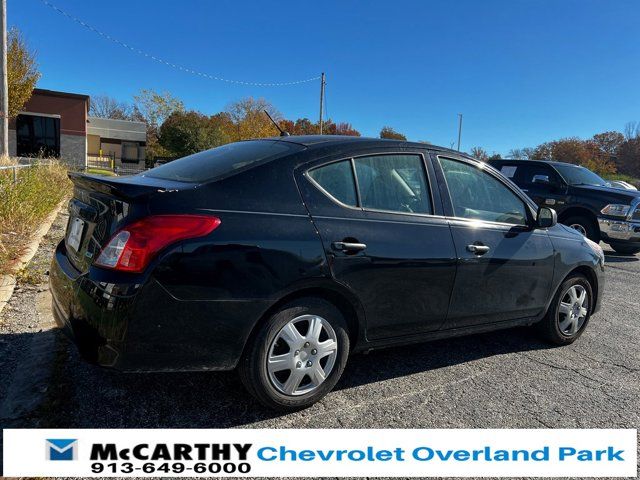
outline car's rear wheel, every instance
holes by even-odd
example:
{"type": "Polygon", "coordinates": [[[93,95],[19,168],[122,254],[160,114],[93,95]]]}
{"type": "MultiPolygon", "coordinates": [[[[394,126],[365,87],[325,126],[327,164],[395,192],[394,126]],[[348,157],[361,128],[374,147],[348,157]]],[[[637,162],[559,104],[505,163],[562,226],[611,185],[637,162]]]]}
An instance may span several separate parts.
{"type": "Polygon", "coordinates": [[[600,242],[600,236],[598,228],[596,223],[586,216],[574,216],[566,219],[560,222],[579,232],[584,236],[591,240],[595,242],[600,242]]]}
{"type": "Polygon", "coordinates": [[[580,337],[587,326],[593,306],[594,299],[592,286],[587,278],[578,274],[569,277],[564,281],[558,290],[545,317],[538,326],[545,339],[556,345],[567,345],[572,343],[580,337]]]}
{"type": "Polygon", "coordinates": [[[345,367],[349,352],[349,339],[345,320],[341,313],[333,304],[318,298],[309,297],[297,300],[284,306],[263,325],[248,346],[238,368],[241,379],[247,390],[266,406],[280,410],[293,410],[308,407],[322,398],[335,386],[345,367]]]}
{"type": "Polygon", "coordinates": [[[622,244],[616,243],[610,243],[610,245],[617,253],[625,255],[634,255],[640,252],[640,248],[622,244]]]}

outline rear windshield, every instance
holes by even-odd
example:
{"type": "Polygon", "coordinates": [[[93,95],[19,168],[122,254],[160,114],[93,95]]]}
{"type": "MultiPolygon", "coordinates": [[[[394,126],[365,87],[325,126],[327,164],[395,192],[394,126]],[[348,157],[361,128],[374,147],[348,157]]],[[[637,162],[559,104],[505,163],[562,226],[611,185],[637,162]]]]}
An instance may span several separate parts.
{"type": "Polygon", "coordinates": [[[256,140],[228,144],[181,158],[147,171],[142,175],[154,178],[169,180],[200,183],[227,176],[276,158],[303,150],[305,147],[294,143],[269,140],[256,140]]]}

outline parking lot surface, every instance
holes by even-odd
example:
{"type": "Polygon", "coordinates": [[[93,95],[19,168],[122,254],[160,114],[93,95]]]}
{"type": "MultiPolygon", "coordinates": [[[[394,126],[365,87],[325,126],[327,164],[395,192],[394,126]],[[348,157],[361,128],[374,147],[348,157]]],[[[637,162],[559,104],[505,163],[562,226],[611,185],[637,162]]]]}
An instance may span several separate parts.
{"type": "MultiPolygon", "coordinates": [[[[246,393],[234,373],[184,373],[124,374],[94,367],[81,361],[72,344],[56,332],[51,356],[29,353],[33,339],[45,334],[36,324],[46,313],[37,316],[37,296],[46,289],[46,282],[17,292],[9,307],[0,318],[0,349],[3,373],[0,401],[15,402],[16,369],[26,357],[37,368],[51,368],[46,384],[34,386],[42,395],[42,402],[32,410],[6,414],[2,425],[18,427],[150,428],[157,427],[191,428],[244,427],[279,428],[291,427],[342,428],[431,428],[576,427],[637,428],[640,424],[640,307],[640,256],[618,256],[607,248],[607,282],[602,311],[594,317],[583,336],[572,346],[557,348],[541,342],[532,329],[522,328],[385,350],[352,357],[337,388],[314,407],[296,413],[280,414],[263,408],[246,393]]],[[[34,260],[46,258],[61,233],[65,219],[62,215],[34,260]]]]}

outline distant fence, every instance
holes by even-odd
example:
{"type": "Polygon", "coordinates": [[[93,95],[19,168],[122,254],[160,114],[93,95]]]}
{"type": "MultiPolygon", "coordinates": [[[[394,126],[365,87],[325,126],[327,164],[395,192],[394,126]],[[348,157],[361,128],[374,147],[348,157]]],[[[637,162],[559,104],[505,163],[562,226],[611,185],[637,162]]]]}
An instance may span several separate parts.
{"type": "Polygon", "coordinates": [[[115,155],[112,156],[108,155],[107,156],[101,155],[87,155],[86,166],[88,168],[93,168],[100,169],[109,170],[113,171],[115,164],[115,155]]]}
{"type": "Polygon", "coordinates": [[[18,181],[18,171],[21,169],[28,168],[41,165],[51,165],[53,162],[50,160],[43,160],[33,161],[33,159],[17,158],[14,160],[20,163],[12,165],[0,165],[0,172],[5,171],[9,171],[12,177],[13,182],[15,185],[18,181]],[[30,163],[26,160],[30,160],[30,163]]]}
{"type": "MultiPolygon", "coordinates": [[[[140,173],[148,169],[144,166],[140,166],[140,163],[136,162],[119,161],[117,164],[115,155],[87,155],[86,169],[100,170],[117,175],[131,175],[140,173]]],[[[91,174],[100,174],[100,172],[92,171],[91,174]]]]}

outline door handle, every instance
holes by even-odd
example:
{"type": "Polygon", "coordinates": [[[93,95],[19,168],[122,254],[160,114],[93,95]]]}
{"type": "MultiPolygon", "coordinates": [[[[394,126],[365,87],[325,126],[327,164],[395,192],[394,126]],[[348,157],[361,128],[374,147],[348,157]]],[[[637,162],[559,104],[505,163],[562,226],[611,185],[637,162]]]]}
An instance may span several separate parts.
{"type": "Polygon", "coordinates": [[[478,256],[486,254],[490,249],[490,247],[485,245],[481,245],[471,244],[472,245],[467,245],[466,249],[470,252],[471,252],[478,256]]]}
{"type": "Polygon", "coordinates": [[[363,243],[349,242],[333,242],[331,247],[335,250],[347,252],[354,252],[361,251],[365,250],[367,246],[363,243]]]}

